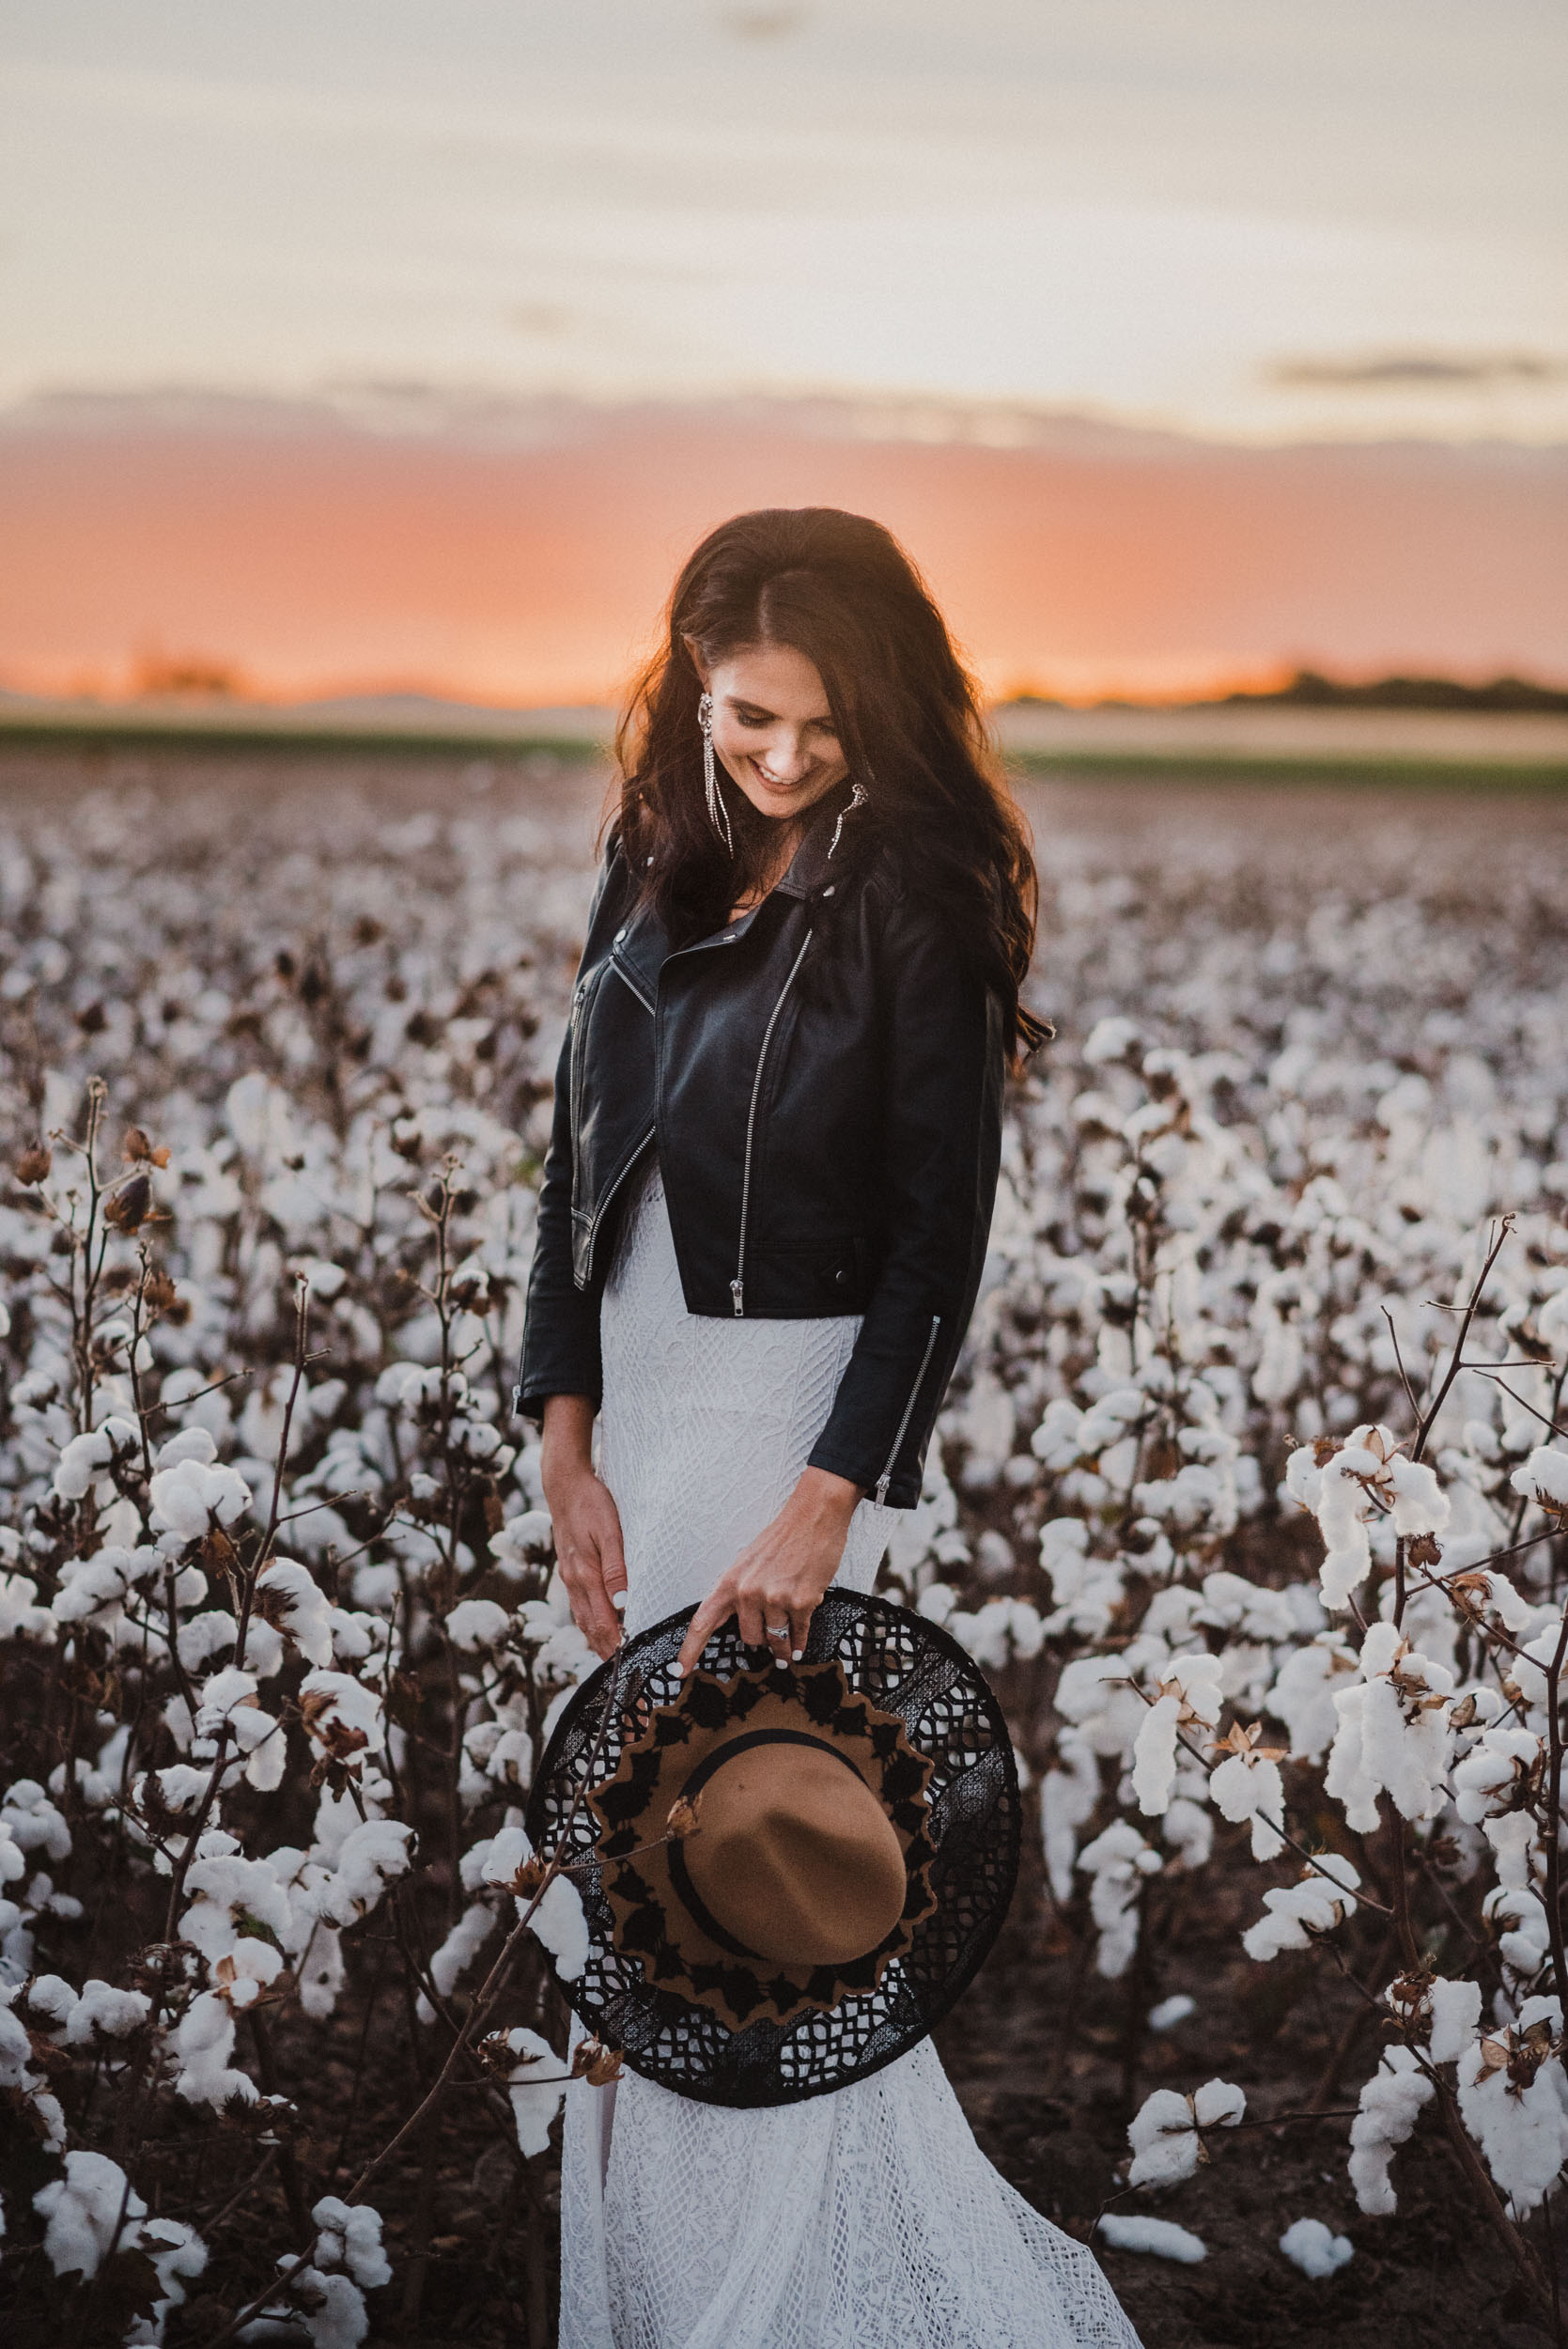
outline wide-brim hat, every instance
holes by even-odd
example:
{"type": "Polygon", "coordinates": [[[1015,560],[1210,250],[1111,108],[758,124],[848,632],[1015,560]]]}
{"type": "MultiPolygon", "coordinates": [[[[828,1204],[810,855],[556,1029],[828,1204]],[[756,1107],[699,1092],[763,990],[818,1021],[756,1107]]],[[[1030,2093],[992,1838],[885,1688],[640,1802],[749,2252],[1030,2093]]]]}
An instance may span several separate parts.
{"type": "Polygon", "coordinates": [[[555,1978],[582,2022],[643,2076],[698,2101],[745,2108],[791,2102],[844,2087],[906,2054],[949,2011],[997,1938],[1016,1881],[1021,1828],[1017,1769],[1001,1710],[971,1657],[941,1627],[888,1601],[831,1588],[814,1613],[803,1659],[779,1670],[767,1651],[746,1648],[733,1619],[709,1640],[696,1672],[682,1680],[673,1671],[694,1610],[675,1613],[628,1641],[572,1695],[550,1740],[528,1803],[527,1828],[541,1855],[563,1851],[588,1920],[588,1960],[576,1979],[555,1978]]]}

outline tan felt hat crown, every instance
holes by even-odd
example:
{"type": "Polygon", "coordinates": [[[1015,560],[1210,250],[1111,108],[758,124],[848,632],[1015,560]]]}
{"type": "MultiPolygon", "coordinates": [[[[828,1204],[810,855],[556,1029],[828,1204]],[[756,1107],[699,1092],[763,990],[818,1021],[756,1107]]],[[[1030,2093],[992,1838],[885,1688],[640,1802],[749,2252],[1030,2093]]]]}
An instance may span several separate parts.
{"type": "Polygon", "coordinates": [[[876,1985],[891,1958],[908,1947],[912,1926],[933,1907],[925,1798],[931,1764],[910,1747],[902,1721],[850,1691],[840,1665],[832,1662],[687,1680],[674,1703],[649,1709],[626,1740],[615,1774],[587,1797],[603,1828],[598,1845],[616,1949],[641,1963],[650,1982],[709,2007],[732,2030],[760,2019],[780,2023],[876,1985]],[[683,1834],[667,1831],[675,1806],[683,1834]]]}
{"type": "Polygon", "coordinates": [[[848,1962],[876,1948],[899,1922],[908,1891],[905,1858],[899,1839],[877,1797],[839,1748],[793,1729],[757,1729],[718,1750],[696,1794],[701,1828],[671,1854],[671,1875],[693,1913],[702,1913],[753,1955],[777,1963],[813,1967],[848,1962]]]}

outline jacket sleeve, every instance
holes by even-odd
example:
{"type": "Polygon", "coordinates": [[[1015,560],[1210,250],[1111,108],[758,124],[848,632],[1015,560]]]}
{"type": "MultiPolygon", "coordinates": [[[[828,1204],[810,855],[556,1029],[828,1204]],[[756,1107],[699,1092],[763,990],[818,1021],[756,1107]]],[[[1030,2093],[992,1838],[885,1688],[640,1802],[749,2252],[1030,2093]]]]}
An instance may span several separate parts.
{"type": "MultiPolygon", "coordinates": [[[[542,1424],[545,1400],[552,1393],[586,1394],[598,1408],[602,1395],[598,1292],[580,1289],[574,1277],[572,1234],[573,1158],[570,1093],[570,1075],[576,1000],[574,981],[573,1018],[568,1020],[556,1068],[551,1129],[538,1197],[535,1249],[528,1283],[519,1378],[512,1399],[517,1415],[542,1424]]],[[[595,894],[579,974],[591,955],[618,866],[616,846],[612,838],[595,894]]]]}
{"type": "Polygon", "coordinates": [[[936,910],[907,894],[891,907],[884,933],[883,1122],[887,1213],[885,1254],[857,1341],[809,1464],[843,1475],[893,1507],[910,1508],[919,1501],[925,1450],[973,1310],[985,1259],[999,1172],[1005,1057],[1001,1007],[995,994],[957,953],[936,910]]]}

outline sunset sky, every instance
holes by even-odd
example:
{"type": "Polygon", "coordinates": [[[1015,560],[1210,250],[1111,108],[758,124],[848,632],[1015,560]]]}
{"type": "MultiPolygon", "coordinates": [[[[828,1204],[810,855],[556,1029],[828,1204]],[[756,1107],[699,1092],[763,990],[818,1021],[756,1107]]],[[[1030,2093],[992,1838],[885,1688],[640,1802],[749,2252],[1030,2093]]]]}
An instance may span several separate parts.
{"type": "Polygon", "coordinates": [[[1549,0],[0,0],[0,683],[117,685],[147,650],[230,660],[267,691],[415,680],[509,698],[608,692],[688,542],[733,502],[874,501],[927,564],[989,681],[1172,691],[1295,659],[1568,673],[1568,17],[1549,0]]]}

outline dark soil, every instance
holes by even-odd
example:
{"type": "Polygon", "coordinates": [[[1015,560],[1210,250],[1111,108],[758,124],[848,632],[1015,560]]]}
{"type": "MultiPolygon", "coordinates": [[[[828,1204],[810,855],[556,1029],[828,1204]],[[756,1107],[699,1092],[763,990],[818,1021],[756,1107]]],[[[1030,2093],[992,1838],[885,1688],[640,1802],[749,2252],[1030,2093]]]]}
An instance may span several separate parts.
{"type": "MultiPolygon", "coordinates": [[[[1231,1918],[1174,1912],[1150,1921],[1159,1995],[1185,1990],[1198,2005],[1173,2030],[1142,2040],[1127,2093],[1129,1984],[1104,1983],[1075,1958],[1068,1936],[1041,1914],[1048,1906],[1039,1882],[1022,1887],[1006,1937],[967,1997],[937,2035],[942,2055],[982,2147],[1026,2200],[1071,2233],[1089,2241],[1102,2207],[1173,2219],[1204,2241],[1207,2256],[1194,2266],[1096,2246],[1096,2254],[1147,2349],[1553,2349],[1551,2327],[1542,2326],[1429,2118],[1393,2162],[1397,2215],[1362,2217],[1345,2174],[1350,2110],[1375,2055],[1375,2027],[1358,2029],[1336,2085],[1331,2061],[1357,2009],[1339,1983],[1299,1960],[1260,1967],[1244,1957],[1231,1918]],[[1215,2135],[1213,2156],[1189,2181],[1162,2194],[1125,2191],[1113,2172],[1127,2154],[1126,2120],[1153,2087],[1190,2091],[1217,2074],[1247,2092],[1247,2124],[1215,2135]],[[1278,2249],[1280,2235],[1301,2217],[1317,2217],[1355,2245],[1354,2258],[1332,2278],[1310,2280],[1278,2249]],[[1275,2127],[1253,2125],[1272,2114],[1305,2112],[1316,2101],[1327,2112],[1275,2127]]],[[[1568,2282],[1568,2231],[1560,2227],[1558,2251],[1568,2282]]],[[[1545,2258],[1548,2248],[1539,2219],[1530,2231],[1545,2258]]]]}

